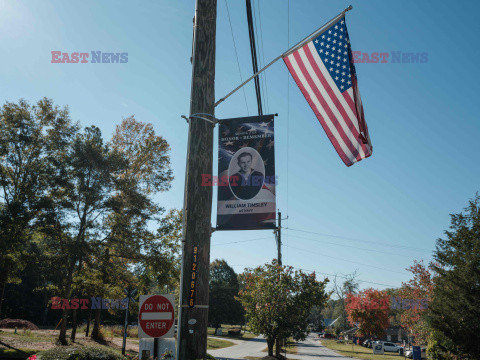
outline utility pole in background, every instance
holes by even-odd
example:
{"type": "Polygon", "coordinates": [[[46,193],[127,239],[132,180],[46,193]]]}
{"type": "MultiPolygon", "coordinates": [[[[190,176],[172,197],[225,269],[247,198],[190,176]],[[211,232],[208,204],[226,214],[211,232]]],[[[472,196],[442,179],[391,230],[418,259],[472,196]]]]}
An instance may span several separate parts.
{"type": "Polygon", "coordinates": [[[276,234],[277,246],[277,253],[278,251],[277,257],[278,263],[281,267],[282,263],[281,244],[281,212],[278,212],[278,227],[275,233],[276,234]]]}
{"type": "MultiPolygon", "coordinates": [[[[281,223],[282,219],[280,210],[279,212],[278,210],[278,226],[276,230],[274,231],[275,233],[277,245],[277,260],[279,265],[282,266],[282,259],[281,244],[282,246],[281,237],[281,230],[282,228],[281,223]]],[[[282,347],[285,347],[285,339],[281,338],[277,338],[275,342],[276,342],[276,348],[275,346],[276,354],[277,356],[282,354],[281,353],[282,347]]],[[[288,219],[288,215],[287,218],[285,219],[288,219]]]]}
{"type": "Polygon", "coordinates": [[[202,174],[212,174],[213,152],[213,123],[195,116],[214,118],[214,111],[215,49],[217,0],[197,0],[194,21],[192,65],[192,75],[187,160],[185,185],[182,264],[182,271],[180,287],[179,318],[177,349],[177,360],[184,360],[203,359],[206,354],[207,340],[210,252],[212,192],[212,187],[201,186],[202,174]]]}

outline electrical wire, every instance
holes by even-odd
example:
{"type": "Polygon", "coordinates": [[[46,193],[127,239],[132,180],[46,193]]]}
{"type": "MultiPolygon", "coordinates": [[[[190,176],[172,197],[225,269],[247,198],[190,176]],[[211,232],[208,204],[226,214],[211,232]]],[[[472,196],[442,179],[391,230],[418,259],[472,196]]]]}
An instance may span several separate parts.
{"type": "MultiPolygon", "coordinates": [[[[313,272],[324,275],[331,276],[335,277],[336,276],[344,278],[349,278],[346,276],[344,276],[336,274],[327,273],[314,270],[310,270],[302,268],[295,267],[291,267],[298,270],[313,272]]],[[[358,279],[355,280],[362,283],[369,283],[371,284],[384,286],[393,288],[397,288],[396,286],[392,285],[374,282],[358,279]]]]}
{"type": "Polygon", "coordinates": [[[413,247],[397,244],[388,243],[384,242],[377,242],[368,240],[353,238],[346,237],[330,234],[315,232],[298,229],[293,228],[289,228],[290,230],[300,232],[318,235],[320,236],[337,238],[349,241],[362,242],[374,244],[381,246],[386,246],[400,248],[398,249],[412,250],[426,252],[431,252],[431,250],[413,247]]]}
{"type": "Polygon", "coordinates": [[[289,246],[291,249],[295,249],[295,250],[307,252],[312,255],[321,256],[337,260],[356,264],[373,268],[380,270],[396,273],[404,275],[405,273],[398,270],[394,270],[363,263],[345,259],[332,256],[323,254],[322,253],[314,252],[310,250],[289,246]]]}
{"type": "Polygon", "coordinates": [[[396,253],[386,252],[378,250],[366,248],[358,247],[350,245],[341,244],[317,239],[313,239],[304,237],[302,237],[295,235],[291,235],[291,237],[299,239],[303,239],[322,243],[328,244],[345,247],[366,251],[384,254],[394,256],[407,256],[404,254],[400,253],[396,253]]]}
{"type": "MultiPolygon", "coordinates": [[[[254,74],[258,72],[258,66],[256,50],[255,39],[255,33],[252,16],[252,11],[251,0],[246,0],[247,21],[249,33],[250,46],[252,62],[253,72],[254,74]]],[[[257,99],[258,115],[263,115],[263,114],[260,85],[259,78],[257,75],[254,79],[256,95],[257,99]]]]}
{"type": "MultiPolygon", "coordinates": [[[[228,19],[229,21],[232,38],[238,69],[241,82],[242,83],[243,83],[243,79],[239,62],[237,49],[231,21],[227,0],[225,0],[225,4],[227,12],[228,19]]],[[[245,90],[245,88],[242,88],[246,107],[248,116],[250,116],[249,111],[246,95],[245,90]]]]}
{"type": "Polygon", "coordinates": [[[242,240],[230,242],[223,243],[217,244],[210,245],[212,246],[215,246],[231,244],[241,243],[248,242],[256,241],[261,240],[271,239],[271,237],[265,237],[261,238],[258,238],[246,240],[242,240]]]}
{"type": "MultiPolygon", "coordinates": [[[[334,277],[336,276],[347,279],[348,277],[349,276],[342,275],[323,272],[322,272],[315,270],[311,270],[292,266],[293,269],[309,272],[315,272],[316,274],[320,274],[334,277]]],[[[359,282],[362,283],[366,283],[376,285],[385,286],[391,288],[398,288],[398,286],[387,284],[369,281],[360,279],[355,279],[359,282]]],[[[255,268],[259,266],[260,265],[233,264],[235,265],[229,264],[229,266],[234,267],[243,267],[244,269],[251,268],[255,268]]]]}
{"type": "MultiPolygon", "coordinates": [[[[260,68],[264,68],[263,67],[265,63],[264,49],[263,42],[263,34],[261,17],[260,6],[260,2],[262,1],[257,1],[258,15],[259,24],[260,50],[262,62],[260,64],[260,68]]],[[[267,73],[263,71],[262,75],[263,81],[264,94],[265,102],[267,113],[271,112],[270,111],[269,102],[268,92],[267,79],[267,73]]],[[[255,19],[255,23],[256,25],[256,21],[255,19]]]]}
{"type": "MultiPolygon", "coordinates": [[[[288,254],[289,234],[289,219],[288,221],[289,215],[289,155],[290,151],[289,146],[290,122],[290,75],[288,71],[286,71],[287,77],[287,131],[286,152],[287,150],[286,163],[287,172],[286,181],[287,179],[286,190],[287,194],[286,195],[287,219],[286,235],[287,251],[286,258],[288,264],[288,258],[289,252],[288,254]]],[[[287,49],[291,48],[290,47],[290,0],[288,0],[287,3],[287,49]]]]}

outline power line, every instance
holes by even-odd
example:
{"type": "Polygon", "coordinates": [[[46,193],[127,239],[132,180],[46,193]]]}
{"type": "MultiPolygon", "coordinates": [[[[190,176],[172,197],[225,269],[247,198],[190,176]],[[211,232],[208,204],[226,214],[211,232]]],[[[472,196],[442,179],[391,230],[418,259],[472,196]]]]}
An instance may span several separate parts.
{"type": "MultiPolygon", "coordinates": [[[[251,0],[246,0],[247,21],[248,25],[250,45],[251,54],[253,71],[255,75],[258,71],[258,66],[256,53],[255,38],[255,32],[252,17],[252,13],[251,0]]],[[[263,115],[260,86],[259,79],[257,75],[254,79],[257,101],[258,115],[263,115]]]]}
{"type": "MultiPolygon", "coordinates": [[[[243,79],[239,62],[237,49],[234,34],[228,7],[227,0],[225,0],[225,4],[227,12],[229,22],[231,31],[232,39],[234,47],[237,64],[241,82],[243,82],[243,79]]],[[[245,88],[242,88],[247,111],[248,116],[249,112],[248,105],[245,92],[245,88]]]]}
{"type": "MultiPolygon", "coordinates": [[[[287,180],[286,189],[287,194],[286,195],[287,219],[286,235],[287,251],[286,257],[288,262],[288,258],[289,252],[288,254],[289,234],[289,219],[288,221],[289,213],[289,153],[290,151],[289,146],[290,120],[290,75],[288,71],[286,71],[287,77],[287,141],[286,148],[287,154],[286,159],[287,177],[286,175],[287,180]]],[[[287,3],[287,48],[290,48],[290,0],[288,0],[287,3]]]]}
{"type": "Polygon", "coordinates": [[[302,229],[289,228],[290,230],[295,231],[306,233],[313,234],[321,236],[337,238],[342,239],[349,241],[353,241],[360,242],[370,243],[382,246],[387,246],[406,249],[407,250],[413,250],[427,252],[431,252],[431,250],[430,250],[402,245],[389,243],[384,243],[367,240],[362,239],[352,238],[335,235],[323,233],[309,231],[301,230],[302,229]]]}
{"type": "MultiPolygon", "coordinates": [[[[332,274],[318,271],[314,270],[303,269],[303,268],[292,267],[292,268],[304,271],[319,273],[320,274],[330,276],[336,276],[344,278],[349,278],[346,276],[344,276],[336,274],[332,274]]],[[[386,284],[374,282],[358,279],[356,280],[359,282],[364,283],[368,283],[378,285],[385,286],[393,288],[396,288],[397,286],[386,284]]]]}
{"type": "Polygon", "coordinates": [[[329,255],[322,254],[317,252],[314,252],[310,250],[289,246],[290,248],[316,255],[331,258],[337,260],[353,263],[381,270],[400,274],[404,275],[404,273],[397,270],[388,269],[388,268],[379,267],[372,265],[349,260],[341,258],[334,257],[329,255]]]}
{"type": "Polygon", "coordinates": [[[315,239],[308,238],[294,235],[290,235],[294,238],[303,239],[328,244],[345,247],[357,249],[359,250],[372,252],[395,256],[405,256],[405,254],[397,253],[386,252],[378,250],[353,246],[331,242],[315,239]]]}
{"type": "Polygon", "coordinates": [[[259,240],[272,239],[272,237],[264,237],[262,238],[258,238],[246,240],[242,240],[230,242],[222,243],[218,244],[214,244],[211,246],[216,246],[223,245],[232,244],[248,242],[257,241],[259,240]]]}
{"type": "MultiPolygon", "coordinates": [[[[263,42],[263,35],[261,18],[260,7],[260,2],[262,1],[257,1],[258,15],[259,24],[260,44],[260,50],[262,62],[261,60],[260,64],[261,69],[265,63],[264,49],[263,42]]],[[[269,112],[269,103],[268,94],[267,79],[267,75],[265,71],[263,74],[262,72],[262,76],[264,91],[265,103],[267,111],[268,114],[269,112]]],[[[256,19],[255,14],[254,12],[255,22],[255,27],[256,25],[256,19]]]]}
{"type": "MultiPolygon", "coordinates": [[[[330,276],[337,276],[343,278],[348,278],[347,276],[322,272],[315,270],[311,270],[292,266],[293,269],[310,272],[316,272],[314,273],[330,276]]],[[[357,279],[357,281],[362,283],[366,283],[394,288],[398,288],[398,286],[387,284],[374,282],[360,279],[357,279]]],[[[236,264],[229,264],[229,266],[234,267],[254,268],[260,265],[256,265],[236,264]]]]}

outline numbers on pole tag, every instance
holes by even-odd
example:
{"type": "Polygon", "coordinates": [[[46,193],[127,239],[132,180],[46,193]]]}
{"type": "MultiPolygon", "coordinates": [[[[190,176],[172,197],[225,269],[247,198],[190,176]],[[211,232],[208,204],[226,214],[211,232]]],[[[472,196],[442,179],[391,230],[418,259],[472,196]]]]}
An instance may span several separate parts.
{"type": "Polygon", "coordinates": [[[194,307],[195,303],[196,287],[196,281],[197,275],[196,277],[197,269],[197,263],[198,249],[198,245],[194,245],[193,248],[193,259],[190,278],[190,288],[188,304],[190,308],[194,307]]]}

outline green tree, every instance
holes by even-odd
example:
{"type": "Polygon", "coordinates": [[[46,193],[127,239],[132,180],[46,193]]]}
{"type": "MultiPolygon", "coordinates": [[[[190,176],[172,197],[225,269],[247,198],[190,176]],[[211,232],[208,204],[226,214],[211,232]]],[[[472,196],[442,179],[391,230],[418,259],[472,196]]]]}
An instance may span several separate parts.
{"type": "Polygon", "coordinates": [[[310,313],[308,319],[309,324],[312,324],[315,331],[322,331],[324,328],[322,312],[322,308],[318,307],[319,306],[314,306],[310,311],[310,313]]]}
{"type": "Polygon", "coordinates": [[[414,276],[406,283],[402,283],[402,287],[397,290],[397,296],[404,299],[412,299],[422,301],[424,305],[417,305],[405,310],[400,310],[400,321],[402,326],[413,339],[413,343],[417,345],[423,344],[427,344],[430,335],[432,330],[428,325],[426,318],[428,315],[428,302],[431,301],[434,289],[434,276],[427,266],[423,265],[423,261],[414,261],[413,265],[407,269],[414,276]]]}
{"type": "Polygon", "coordinates": [[[438,333],[437,339],[446,339],[445,343],[451,345],[449,351],[460,359],[480,359],[480,223],[480,197],[478,193],[470,202],[464,213],[452,214],[450,230],[445,232],[446,239],[438,239],[434,257],[433,269],[438,275],[435,279],[435,285],[433,293],[433,298],[429,305],[429,313],[428,320],[433,329],[438,333]]]}
{"type": "Polygon", "coordinates": [[[18,104],[6,102],[0,111],[0,260],[0,315],[5,287],[7,282],[19,281],[15,276],[26,264],[25,250],[32,235],[34,225],[38,212],[43,207],[43,197],[46,185],[46,163],[48,152],[48,147],[52,142],[54,136],[60,136],[64,135],[65,124],[70,122],[68,109],[54,106],[51,100],[44,98],[33,106],[21,99],[18,104]]]}
{"type": "Polygon", "coordinates": [[[237,276],[233,269],[229,266],[225,260],[217,259],[210,264],[209,302],[209,309],[208,320],[209,324],[217,329],[223,324],[243,324],[244,312],[241,303],[235,299],[239,291],[239,284],[237,276]]]}
{"type": "Polygon", "coordinates": [[[246,311],[249,325],[253,332],[257,334],[262,334],[267,338],[268,352],[269,356],[273,356],[273,346],[277,338],[284,339],[292,337],[296,340],[305,339],[308,333],[308,318],[310,310],[313,306],[323,307],[329,296],[325,290],[328,279],[317,281],[314,273],[308,275],[300,271],[293,271],[292,267],[278,265],[275,259],[273,262],[257,268],[248,270],[245,279],[245,289],[240,291],[239,298],[246,311]]]}
{"type": "MultiPolygon", "coordinates": [[[[113,181],[112,174],[119,166],[114,160],[103,140],[99,129],[93,126],[76,134],[75,138],[63,147],[56,145],[51,147],[50,168],[50,184],[47,201],[41,217],[42,225],[41,229],[44,235],[44,249],[53,273],[58,274],[55,278],[59,293],[64,298],[70,299],[74,290],[74,278],[79,275],[87,261],[91,259],[90,253],[104,254],[100,248],[101,240],[105,234],[104,225],[111,206],[110,200],[113,189],[113,181]]],[[[66,329],[68,314],[68,309],[63,309],[59,340],[62,344],[66,344],[66,329]]]]}

